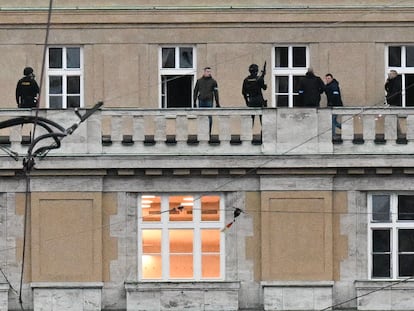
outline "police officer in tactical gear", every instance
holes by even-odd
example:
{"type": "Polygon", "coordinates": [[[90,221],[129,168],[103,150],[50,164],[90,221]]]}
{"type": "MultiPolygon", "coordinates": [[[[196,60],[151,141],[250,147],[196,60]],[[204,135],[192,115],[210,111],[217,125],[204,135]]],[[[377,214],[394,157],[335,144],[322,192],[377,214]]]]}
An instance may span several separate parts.
{"type": "MultiPolygon", "coordinates": [[[[267,101],[263,99],[262,89],[265,90],[268,88],[264,81],[264,77],[266,73],[266,62],[263,68],[262,73],[259,77],[258,74],[259,68],[257,64],[251,64],[249,67],[249,71],[250,75],[245,78],[243,82],[242,89],[242,94],[248,107],[267,107],[267,101]]],[[[252,123],[254,124],[255,115],[252,115],[252,123]]],[[[262,117],[260,114],[259,119],[262,124],[262,117]]]]}
{"type": "Polygon", "coordinates": [[[250,75],[244,79],[242,87],[242,93],[248,107],[266,107],[268,102],[264,100],[262,93],[262,89],[265,90],[268,88],[264,81],[265,71],[264,69],[259,77],[258,72],[259,68],[257,64],[251,64],[249,67],[249,71],[250,75]]]}
{"type": "Polygon", "coordinates": [[[33,108],[37,106],[37,100],[39,93],[39,86],[35,80],[35,76],[33,73],[33,68],[29,67],[25,67],[23,73],[24,77],[18,81],[16,88],[16,100],[18,108],[33,108]]]}

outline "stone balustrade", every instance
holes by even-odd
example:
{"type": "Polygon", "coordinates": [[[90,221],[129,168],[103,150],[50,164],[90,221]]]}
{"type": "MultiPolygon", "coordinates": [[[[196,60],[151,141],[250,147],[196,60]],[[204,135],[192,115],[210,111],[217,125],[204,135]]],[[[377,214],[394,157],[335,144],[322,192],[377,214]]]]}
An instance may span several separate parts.
{"type": "MultiPolygon", "coordinates": [[[[203,155],[207,154],[252,155],[264,154],[269,155],[348,154],[410,154],[414,152],[414,110],[407,108],[341,108],[332,109],[280,108],[250,109],[246,108],[216,109],[116,109],[106,108],[99,110],[78,127],[74,133],[63,138],[61,148],[51,151],[48,155],[149,155],[156,154],[203,155]],[[331,114],[336,114],[342,125],[333,138],[331,131],[331,114]],[[210,115],[212,120],[211,134],[209,132],[209,119],[210,115]]],[[[27,125],[0,129],[0,144],[22,155],[26,155],[34,125],[27,125]]],[[[73,110],[40,110],[38,116],[55,121],[65,129],[80,120],[73,110]]],[[[35,115],[33,110],[0,110],[0,122],[19,116],[35,115]]],[[[39,125],[36,129],[36,136],[46,133],[39,125]]],[[[44,140],[38,146],[53,142],[44,140]]],[[[3,149],[0,154],[6,155],[3,149]]]]}

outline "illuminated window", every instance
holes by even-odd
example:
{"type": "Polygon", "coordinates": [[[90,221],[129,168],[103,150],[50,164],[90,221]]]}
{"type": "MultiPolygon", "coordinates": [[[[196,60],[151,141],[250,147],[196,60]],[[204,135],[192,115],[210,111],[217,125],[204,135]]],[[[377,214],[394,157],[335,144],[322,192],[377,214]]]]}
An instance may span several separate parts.
{"type": "Polygon", "coordinates": [[[47,77],[47,107],[56,109],[67,108],[74,108],[83,107],[83,60],[82,49],[79,47],[49,47],[47,51],[47,67],[48,72],[47,77]]]}
{"type": "Polygon", "coordinates": [[[370,254],[369,258],[370,272],[370,277],[374,279],[395,279],[414,276],[414,195],[378,194],[369,196],[369,213],[370,217],[369,222],[369,246],[370,254]]]}
{"type": "Polygon", "coordinates": [[[173,280],[197,280],[222,279],[224,272],[224,238],[221,230],[224,225],[224,207],[220,196],[214,195],[193,196],[189,195],[143,195],[139,197],[138,216],[139,240],[139,279],[144,280],[158,280],[162,281],[173,280]]]}

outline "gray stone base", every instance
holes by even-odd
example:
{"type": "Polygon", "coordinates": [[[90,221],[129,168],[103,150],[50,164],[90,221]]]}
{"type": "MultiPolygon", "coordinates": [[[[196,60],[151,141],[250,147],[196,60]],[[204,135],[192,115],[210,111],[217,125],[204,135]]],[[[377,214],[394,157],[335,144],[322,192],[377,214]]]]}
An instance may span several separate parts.
{"type": "Polygon", "coordinates": [[[74,310],[85,311],[101,311],[101,295],[103,284],[99,282],[95,283],[64,283],[66,282],[58,283],[40,282],[38,283],[32,283],[31,286],[33,290],[33,301],[34,311],[51,311],[55,310],[64,311],[70,311],[74,310]]]}
{"type": "Polygon", "coordinates": [[[303,281],[268,281],[260,283],[263,289],[264,310],[319,310],[324,309],[332,305],[333,286],[334,282],[330,281],[317,281],[313,282],[303,281]]]}
{"type": "Polygon", "coordinates": [[[6,283],[0,283],[0,311],[7,311],[8,309],[8,297],[9,285],[6,283]]]}
{"type": "Polygon", "coordinates": [[[414,310],[414,282],[410,281],[401,283],[397,281],[356,281],[355,284],[357,296],[358,296],[357,305],[358,310],[414,310]]]}
{"type": "Polygon", "coordinates": [[[168,310],[172,311],[177,310],[200,311],[198,310],[225,311],[238,310],[238,293],[240,286],[239,282],[164,282],[160,283],[154,282],[147,282],[143,283],[133,282],[126,282],[125,287],[127,294],[127,311],[151,311],[168,310]]]}

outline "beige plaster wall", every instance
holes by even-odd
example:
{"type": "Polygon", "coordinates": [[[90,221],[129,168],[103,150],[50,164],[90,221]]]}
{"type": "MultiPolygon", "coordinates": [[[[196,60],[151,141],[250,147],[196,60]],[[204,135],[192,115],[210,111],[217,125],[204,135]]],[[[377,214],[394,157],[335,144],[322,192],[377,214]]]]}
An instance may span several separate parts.
{"type": "Polygon", "coordinates": [[[332,217],[333,205],[331,192],[321,191],[307,191],[273,192],[262,192],[262,221],[261,244],[262,256],[262,280],[333,280],[333,224],[332,217]]]}

